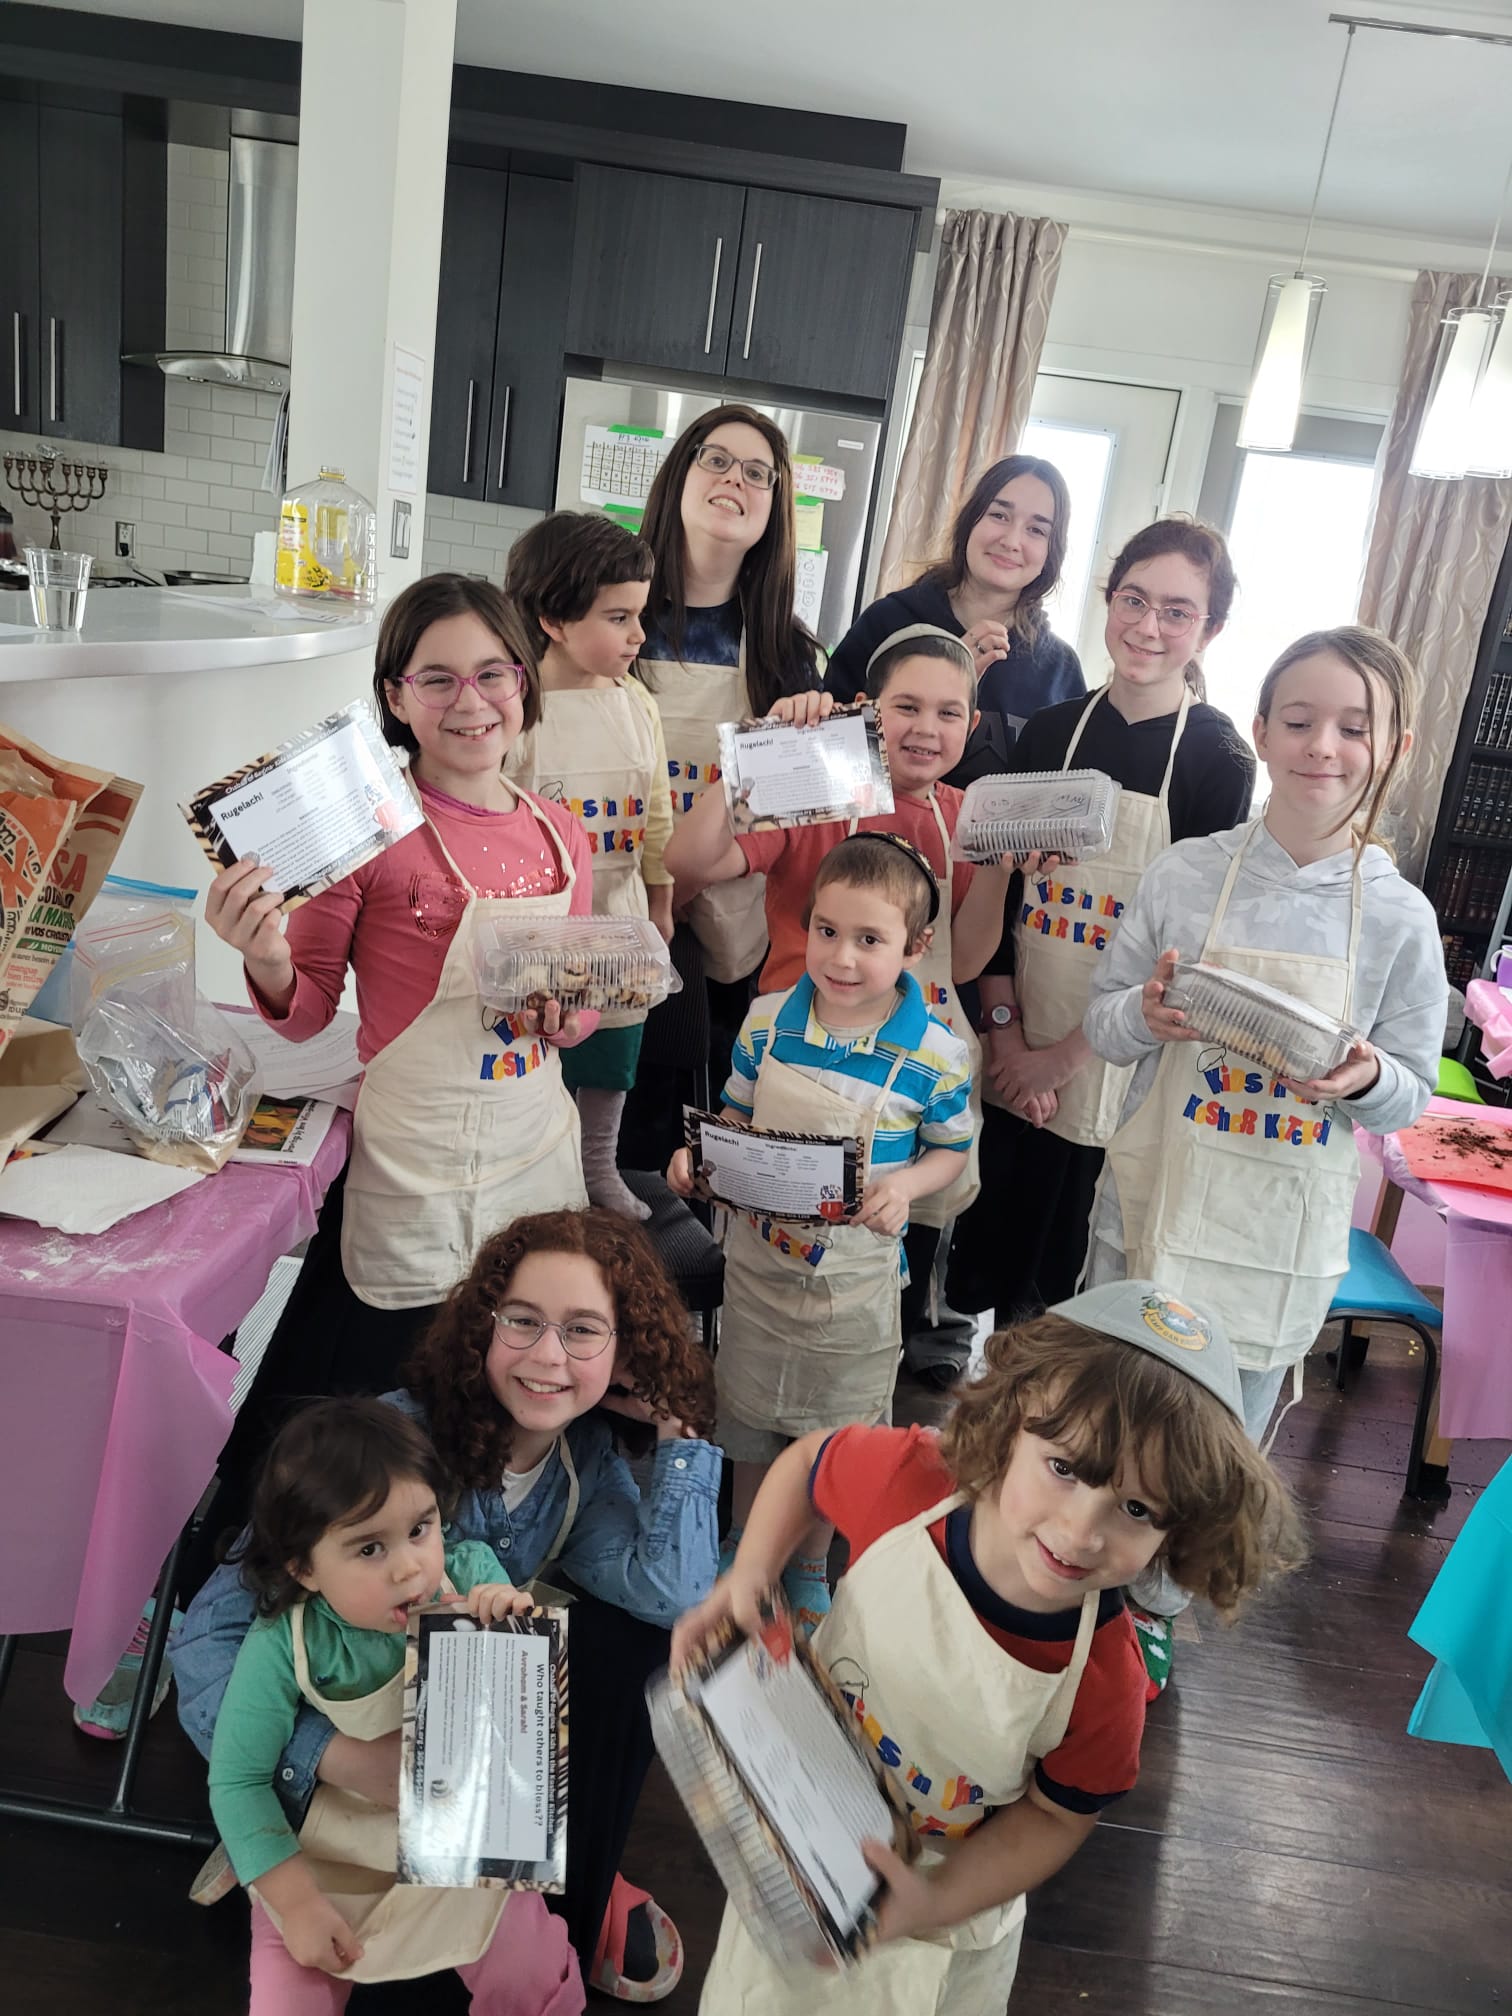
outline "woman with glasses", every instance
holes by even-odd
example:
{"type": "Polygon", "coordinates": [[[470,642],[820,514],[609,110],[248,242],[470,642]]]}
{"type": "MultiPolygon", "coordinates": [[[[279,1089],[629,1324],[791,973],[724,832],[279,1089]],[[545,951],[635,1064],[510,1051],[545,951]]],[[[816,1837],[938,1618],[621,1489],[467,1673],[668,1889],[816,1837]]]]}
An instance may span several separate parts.
{"type": "Polygon", "coordinates": [[[1255,775],[1255,759],[1227,716],[1205,703],[1200,656],[1228,619],[1236,584],[1226,545],[1218,531],[1189,519],[1168,517],[1139,531],[1116,556],[1106,590],[1110,679],[1095,695],[1044,709],[1029,721],[1012,752],[1015,772],[1098,769],[1121,785],[1111,850],[1085,863],[1029,860],[1009,888],[1003,942],[979,982],[984,1053],[980,1199],[957,1224],[947,1278],[947,1299],[964,1312],[994,1309],[1000,1324],[1071,1296],[1085,1258],[1090,1210],[1105,1146],[1117,1125],[1132,1072],[1097,1060],[1081,1032],[1095,966],[1146,866],[1172,842],[1229,829],[1246,817],[1255,775]]]}
{"type": "Polygon", "coordinates": [[[946,558],[922,573],[912,585],[882,598],[862,613],[831,657],[824,683],[837,700],[852,701],[864,691],[867,664],[886,638],[905,626],[926,623],[965,638],[978,674],[978,718],[960,762],[942,781],[960,789],[976,777],[1007,770],[1014,741],[1028,718],[1038,710],[1087,691],[1077,653],[1048,626],[1043,605],[1059,582],[1069,531],[1069,497],[1063,476],[1051,463],[1026,455],[1011,455],[985,470],[955,515],[946,558]]]}
{"type": "Polygon", "coordinates": [[[509,749],[540,718],[539,676],[519,617],[498,587],[456,574],[439,574],[409,586],[386,611],[375,655],[374,689],[386,740],[405,751],[424,823],[390,849],[281,919],[279,891],[264,891],[265,871],[246,861],[217,878],[205,903],[209,926],[243,955],[250,998],[265,1022],[296,1043],[327,1027],[340,1004],[349,968],[356,980],[362,1077],[349,1167],[329,1191],[304,1265],[223,1458],[216,1521],[242,1522],[250,1473],[295,1395],[384,1391],[482,1241],[524,1211],[586,1204],[576,1110],[564,1086],[559,1051],[589,1035],[598,1017],[543,1009],[499,1018],[481,1014],[471,950],[475,927],[491,915],[526,918],[590,914],[592,877],[587,834],[569,810],[516,789],[503,775],[509,749]]]}

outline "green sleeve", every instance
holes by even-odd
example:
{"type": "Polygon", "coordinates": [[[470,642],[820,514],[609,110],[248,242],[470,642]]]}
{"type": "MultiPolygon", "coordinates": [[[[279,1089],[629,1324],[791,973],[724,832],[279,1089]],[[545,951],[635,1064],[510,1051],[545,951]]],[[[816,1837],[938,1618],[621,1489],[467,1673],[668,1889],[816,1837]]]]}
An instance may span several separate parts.
{"type": "Polygon", "coordinates": [[[462,1541],[447,1547],[445,1554],[446,1572],[459,1593],[466,1594],[477,1584],[494,1582],[509,1584],[512,1579],[493,1549],[481,1541],[462,1541]]]}
{"type": "Polygon", "coordinates": [[[286,1612],[270,1623],[256,1623],[241,1645],[216,1719],[209,1770],[209,1793],[213,1816],[239,1882],[248,1884],[298,1852],[299,1843],[284,1814],[273,1787],[279,1759],[293,1729],[301,1697],[294,1677],[290,1615],[286,1612]]]}

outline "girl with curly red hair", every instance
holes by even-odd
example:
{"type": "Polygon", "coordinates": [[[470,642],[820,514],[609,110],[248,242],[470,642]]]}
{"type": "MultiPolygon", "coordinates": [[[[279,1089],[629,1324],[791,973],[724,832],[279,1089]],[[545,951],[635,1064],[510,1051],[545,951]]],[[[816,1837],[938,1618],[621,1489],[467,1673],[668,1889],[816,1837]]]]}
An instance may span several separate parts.
{"type": "MultiPolygon", "coordinates": [[[[590,1980],[669,1992],[682,1968],[676,1930],[651,1901],[615,1879],[615,1872],[652,1750],[642,1687],[668,1657],[668,1633],[677,1615],[707,1595],[715,1580],[720,1450],[712,1444],[713,1388],[709,1362],[653,1246],[638,1225],[604,1209],[552,1211],[518,1219],[484,1243],[469,1273],[440,1306],[408,1370],[407,1386],[385,1398],[428,1429],[457,1496],[448,1537],[485,1541],[522,1586],[543,1570],[576,1593],[570,1635],[571,1728],[566,1913],[570,1935],[590,1980]],[[654,1457],[644,1491],[626,1461],[626,1450],[654,1457]]],[[[253,1613],[253,1597],[229,1561],[196,1597],[172,1651],[182,1719],[192,1739],[207,1750],[221,1696],[253,1613]]],[[[352,1786],[353,1767],[372,1767],[368,1797],[397,1797],[397,1758],[346,1756],[352,1742],[311,1713],[300,1718],[275,1784],[296,1828],[319,1776],[352,1786]]]]}

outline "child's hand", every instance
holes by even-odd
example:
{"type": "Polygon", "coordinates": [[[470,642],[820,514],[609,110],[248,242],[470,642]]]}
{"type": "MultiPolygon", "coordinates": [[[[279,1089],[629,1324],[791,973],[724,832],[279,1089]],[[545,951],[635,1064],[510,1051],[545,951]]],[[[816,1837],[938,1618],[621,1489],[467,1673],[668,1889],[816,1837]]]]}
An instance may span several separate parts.
{"type": "Polygon", "coordinates": [[[1180,953],[1175,949],[1169,949],[1160,955],[1153,975],[1143,986],[1141,1000],[1143,1017],[1152,1035],[1159,1041],[1200,1041],[1198,1034],[1188,1026],[1181,1010],[1164,1006],[1166,991],[1174,979],[1180,953]]]}
{"type": "Polygon", "coordinates": [[[1058,1095],[1056,1091],[1050,1090],[1037,1094],[1030,1093],[1013,1110],[1032,1126],[1043,1129],[1058,1111],[1058,1095]]]}
{"type": "Polygon", "coordinates": [[[877,1911],[879,1943],[931,1933],[940,1929],[935,1888],[927,1877],[903,1861],[891,1847],[873,1839],[862,1843],[862,1854],[868,1866],[887,1886],[877,1911]]]}
{"type": "Polygon", "coordinates": [[[681,1198],[690,1198],[695,1194],[694,1181],[694,1169],[691,1149],[685,1146],[676,1151],[667,1168],[666,1180],[670,1189],[681,1198]]]}
{"type": "Polygon", "coordinates": [[[753,1635],[760,1627],[760,1601],[767,1591],[742,1571],[738,1557],[733,1568],[717,1580],[708,1598],[683,1614],[673,1627],[669,1664],[672,1678],[679,1679],[692,1658],[716,1638],[726,1621],[753,1635]]]}
{"type": "Polygon", "coordinates": [[[895,1237],[901,1234],[907,1222],[912,1199],[906,1186],[898,1176],[884,1176],[868,1182],[860,1210],[851,1222],[868,1228],[881,1237],[895,1237]]]}
{"type": "Polygon", "coordinates": [[[539,1037],[554,1047],[572,1047],[582,1040],[581,1011],[574,1009],[565,1012],[554,998],[535,996],[528,1002],[522,1014],[527,1033],[533,1037],[539,1037]]]}
{"type": "Polygon", "coordinates": [[[1075,1067],[1068,1063],[1061,1044],[1053,1044],[1035,1051],[1024,1043],[1016,1047],[1006,1047],[992,1058],[990,1072],[993,1084],[1015,1112],[1022,1111],[1029,1099],[1056,1093],[1075,1076],[1075,1067]]]}
{"type": "Polygon", "coordinates": [[[319,1895],[299,1903],[283,1914],[282,1935],[288,1954],[300,1965],[336,1975],[355,1964],[362,1956],[364,1947],[340,1911],[324,1896],[319,1895]]]}
{"type": "Polygon", "coordinates": [[[667,943],[671,942],[674,931],[673,906],[674,884],[647,885],[648,908],[650,920],[667,943]]]}
{"type": "Polygon", "coordinates": [[[397,1808],[399,1794],[400,1732],[395,1730],[385,1735],[369,1739],[351,1737],[338,1731],[331,1736],[316,1766],[318,1781],[349,1791],[380,1807],[397,1808]]]}
{"type": "Polygon", "coordinates": [[[262,889],[268,870],[251,854],[214,877],[205,902],[206,921],[217,936],[239,953],[264,991],[270,994],[278,990],[264,985],[264,978],[293,980],[292,961],[281,928],[282,891],[262,889]]]}
{"type": "Polygon", "coordinates": [[[1032,880],[1043,873],[1052,873],[1069,859],[1057,853],[1034,851],[1017,858],[1017,867],[1026,880],[1032,880]]]}
{"type": "Polygon", "coordinates": [[[990,665],[1008,657],[1010,652],[1010,641],[1006,626],[1000,621],[983,619],[966,632],[963,641],[972,654],[972,662],[979,680],[990,665]]]}
{"type": "Polygon", "coordinates": [[[775,702],[767,718],[788,725],[799,727],[813,726],[827,718],[833,712],[835,701],[832,693],[810,689],[796,694],[782,696],[775,702]]]}
{"type": "Polygon", "coordinates": [[[1310,1103],[1324,1104],[1355,1097],[1373,1087],[1380,1078],[1380,1058],[1370,1042],[1359,1039],[1345,1062],[1326,1078],[1311,1081],[1287,1080],[1288,1086],[1295,1096],[1310,1103]]]}
{"type": "Polygon", "coordinates": [[[482,1621],[501,1621],[509,1617],[527,1615],[537,1606],[529,1592],[508,1583],[493,1582],[476,1584],[464,1596],[456,1599],[458,1605],[465,1608],[469,1614],[482,1621]]]}

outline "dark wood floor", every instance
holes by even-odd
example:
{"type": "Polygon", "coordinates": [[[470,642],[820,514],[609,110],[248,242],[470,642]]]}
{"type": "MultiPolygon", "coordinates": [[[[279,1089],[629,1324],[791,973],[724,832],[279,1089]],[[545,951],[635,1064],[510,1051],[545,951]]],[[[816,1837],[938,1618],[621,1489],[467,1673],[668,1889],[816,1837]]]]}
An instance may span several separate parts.
{"type": "MultiPolygon", "coordinates": [[[[1379,2016],[1406,2010],[1512,2016],[1512,1791],[1489,1752],[1417,1743],[1404,1730],[1428,1663],[1405,1632],[1478,1491],[1510,1452],[1505,1445],[1463,1444],[1456,1449],[1449,1503],[1424,1511],[1400,1499],[1418,1360],[1383,1336],[1354,1392],[1341,1401],[1314,1357],[1307,1397],[1282,1430],[1278,1461],[1314,1519],[1312,1564],[1229,1632],[1204,1615],[1178,1648],[1173,1686],[1151,1711],[1139,1788],[1106,1819],[1071,1866],[1034,1898],[1013,2007],[1031,2016],[1379,2016]]],[[[184,1900],[196,1857],[29,1823],[0,1822],[0,2006],[12,2016],[224,2016],[244,2010],[245,1914],[239,1900],[202,1912],[184,1900]]],[[[653,1890],[681,1926],[690,1955],[685,1985],[663,2005],[669,2016],[691,2016],[717,1928],[722,1893],[660,1772],[649,1785],[627,1858],[627,1873],[653,1890]]],[[[0,1779],[14,1787],[104,1782],[113,1759],[71,1729],[60,1684],[62,1641],[39,1641],[21,1655],[0,1719],[0,1779]]],[[[142,1792],[166,1811],[189,1811],[199,1798],[200,1767],[166,1709],[153,1728],[142,1792]]],[[[401,1990],[358,1991],[353,2016],[460,2009],[464,1999],[441,1981],[401,1990]]],[[[938,1403],[900,1393],[899,1418],[930,1418],[938,1403]]]]}

